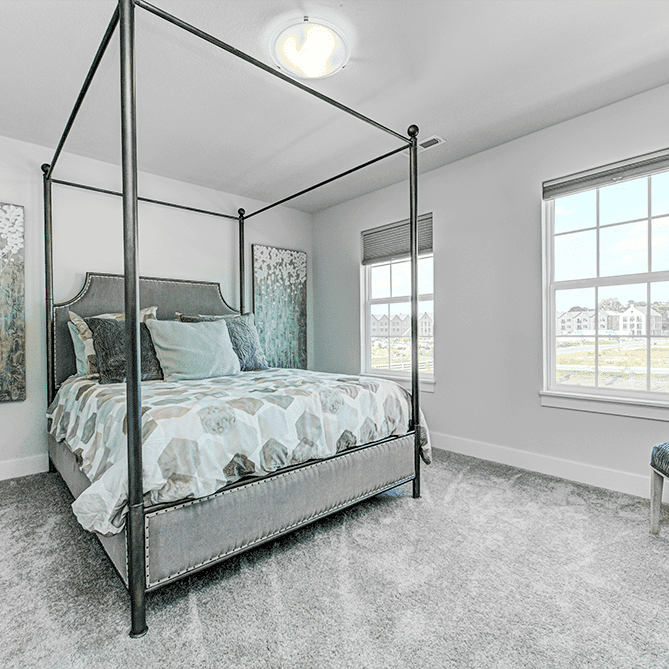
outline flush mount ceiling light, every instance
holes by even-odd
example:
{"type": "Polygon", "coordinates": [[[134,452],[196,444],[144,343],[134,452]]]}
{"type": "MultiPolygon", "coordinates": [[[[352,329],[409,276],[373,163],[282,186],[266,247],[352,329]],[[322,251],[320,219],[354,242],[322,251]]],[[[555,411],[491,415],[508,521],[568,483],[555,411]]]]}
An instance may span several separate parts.
{"type": "Polygon", "coordinates": [[[278,68],[301,78],[322,78],[333,75],[345,66],[349,58],[349,47],[341,31],[327,22],[305,16],[300,20],[294,20],[281,26],[276,32],[271,42],[271,55],[278,68]]]}

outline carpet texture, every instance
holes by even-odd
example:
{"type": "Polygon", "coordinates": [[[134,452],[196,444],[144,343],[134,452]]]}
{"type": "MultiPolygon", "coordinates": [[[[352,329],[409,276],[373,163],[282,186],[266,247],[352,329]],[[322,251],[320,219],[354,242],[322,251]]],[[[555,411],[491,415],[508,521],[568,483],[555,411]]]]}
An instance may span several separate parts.
{"type": "Polygon", "coordinates": [[[206,571],[147,595],[148,635],[138,640],[129,639],[129,605],[125,589],[95,538],[80,529],[69,508],[71,497],[57,474],[43,474],[0,482],[0,666],[9,669],[187,668],[355,669],[500,669],[539,668],[666,669],[669,665],[669,516],[665,507],[659,536],[648,535],[649,501],[438,450],[433,465],[423,468],[423,498],[414,501],[406,488],[392,491],[206,571]]]}

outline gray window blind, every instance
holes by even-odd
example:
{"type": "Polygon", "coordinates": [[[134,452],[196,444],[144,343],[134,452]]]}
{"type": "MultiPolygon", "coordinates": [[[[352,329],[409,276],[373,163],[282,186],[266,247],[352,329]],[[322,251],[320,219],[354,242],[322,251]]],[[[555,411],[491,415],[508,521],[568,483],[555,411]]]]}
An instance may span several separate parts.
{"type": "MultiPolygon", "coordinates": [[[[362,232],[363,256],[363,265],[410,257],[410,230],[409,219],[371,229],[362,232]]],[[[418,254],[432,253],[432,212],[418,216],[418,254]]]]}
{"type": "Polygon", "coordinates": [[[615,163],[552,180],[543,183],[543,199],[547,200],[624,181],[662,171],[669,170],[669,148],[615,163]]]}

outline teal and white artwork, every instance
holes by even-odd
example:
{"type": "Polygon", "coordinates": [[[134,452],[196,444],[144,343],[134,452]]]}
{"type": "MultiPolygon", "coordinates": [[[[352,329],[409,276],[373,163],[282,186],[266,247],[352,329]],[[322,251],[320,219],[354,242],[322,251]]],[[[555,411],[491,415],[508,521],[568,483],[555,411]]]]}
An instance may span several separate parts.
{"type": "Polygon", "coordinates": [[[0,401],[20,401],[26,399],[25,341],[25,289],[24,210],[22,206],[5,203],[0,203],[0,367],[0,401]]]}
{"type": "Polygon", "coordinates": [[[260,245],[252,245],[252,251],[254,280],[253,287],[253,300],[256,326],[268,363],[272,367],[307,369],[307,319],[306,315],[307,295],[307,256],[305,252],[260,245]]]}

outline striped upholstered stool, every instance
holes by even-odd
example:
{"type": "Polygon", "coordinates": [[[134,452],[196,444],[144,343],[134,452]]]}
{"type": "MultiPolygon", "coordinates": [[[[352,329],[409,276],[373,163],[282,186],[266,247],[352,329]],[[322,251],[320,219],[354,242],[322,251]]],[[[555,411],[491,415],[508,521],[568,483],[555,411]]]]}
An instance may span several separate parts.
{"type": "Polygon", "coordinates": [[[652,450],[651,462],[650,517],[650,533],[658,533],[659,529],[660,513],[661,508],[664,477],[669,477],[669,443],[663,443],[655,446],[652,450]]]}

